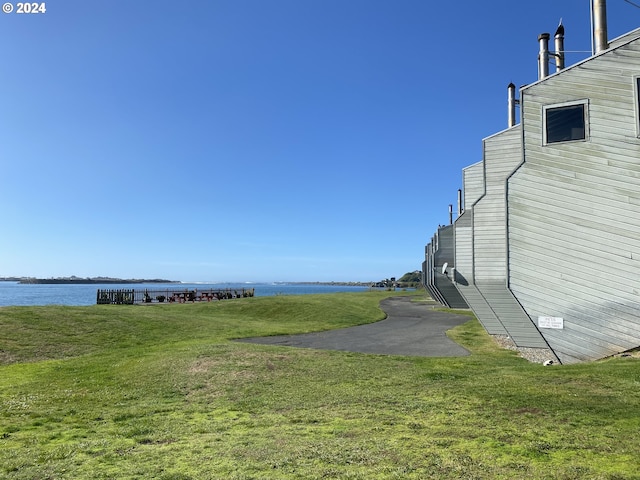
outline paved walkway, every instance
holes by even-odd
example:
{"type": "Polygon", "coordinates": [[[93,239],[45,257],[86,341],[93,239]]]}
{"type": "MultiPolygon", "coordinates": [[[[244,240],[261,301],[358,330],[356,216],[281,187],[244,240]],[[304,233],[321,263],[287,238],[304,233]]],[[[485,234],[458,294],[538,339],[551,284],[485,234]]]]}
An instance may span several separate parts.
{"type": "Polygon", "coordinates": [[[471,319],[467,316],[435,311],[433,306],[422,302],[411,302],[411,297],[388,297],[379,305],[387,315],[386,319],[375,323],[317,333],[239,339],[238,341],[261,344],[379,354],[432,357],[449,357],[470,355],[468,351],[448,338],[444,332],[471,319]]]}

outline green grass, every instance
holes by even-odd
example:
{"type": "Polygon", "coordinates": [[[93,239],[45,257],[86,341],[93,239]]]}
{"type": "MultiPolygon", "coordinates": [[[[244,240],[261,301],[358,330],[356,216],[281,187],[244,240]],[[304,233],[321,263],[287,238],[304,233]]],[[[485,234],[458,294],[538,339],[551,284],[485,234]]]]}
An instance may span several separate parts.
{"type": "Polygon", "coordinates": [[[640,363],[633,357],[569,366],[544,367],[527,362],[510,351],[498,349],[474,318],[449,335],[474,353],[466,358],[420,358],[312,350],[237,343],[231,339],[248,336],[306,332],[364,323],[383,318],[377,303],[391,292],[264,297],[205,304],[182,305],[0,308],[0,479],[132,479],[137,478],[192,479],[640,479],[640,363]]]}

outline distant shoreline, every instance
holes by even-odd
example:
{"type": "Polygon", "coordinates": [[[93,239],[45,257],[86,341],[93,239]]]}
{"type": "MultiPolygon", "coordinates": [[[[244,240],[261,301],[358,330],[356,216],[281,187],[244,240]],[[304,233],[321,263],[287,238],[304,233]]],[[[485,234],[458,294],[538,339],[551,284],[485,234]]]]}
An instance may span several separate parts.
{"type": "Polygon", "coordinates": [[[168,283],[173,284],[178,284],[182,282],[163,279],[122,279],[106,277],[85,278],[73,277],[66,277],[62,278],[52,278],[48,279],[34,278],[2,278],[1,281],[16,281],[21,284],[133,284],[152,283],[164,284],[168,283]]]}
{"type": "MultiPolygon", "coordinates": [[[[47,278],[21,277],[0,277],[0,282],[16,282],[20,284],[59,284],[76,285],[99,284],[182,284],[186,282],[164,279],[124,279],[108,277],[98,277],[82,278],[73,276],[71,277],[47,278]]],[[[275,282],[275,284],[292,285],[315,285],[338,286],[345,286],[377,288],[389,287],[390,285],[379,282],[337,281],[296,281],[292,282],[275,282]]],[[[394,285],[397,287],[408,286],[401,283],[394,285]]],[[[214,282],[223,284],[227,282],[214,282]]],[[[253,281],[247,284],[253,284],[253,281]]],[[[262,282],[256,282],[258,284],[262,282]]]]}
{"type": "MultiPolygon", "coordinates": [[[[307,281],[305,282],[281,282],[291,285],[314,285],[347,286],[370,287],[374,282],[354,282],[332,281],[323,281],[325,282],[320,281],[312,282],[307,281]]],[[[280,283],[279,281],[275,283],[280,283]]]]}

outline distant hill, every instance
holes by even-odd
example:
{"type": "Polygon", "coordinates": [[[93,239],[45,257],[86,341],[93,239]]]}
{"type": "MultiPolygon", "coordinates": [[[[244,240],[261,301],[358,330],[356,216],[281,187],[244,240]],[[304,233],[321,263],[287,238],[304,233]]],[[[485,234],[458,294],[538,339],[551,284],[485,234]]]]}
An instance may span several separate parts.
{"type": "Polygon", "coordinates": [[[108,277],[102,277],[82,278],[74,276],[69,277],[63,277],[43,279],[37,278],[21,278],[18,283],[25,284],[130,284],[153,283],[179,283],[181,282],[162,279],[123,279],[108,277]]]}
{"type": "Polygon", "coordinates": [[[417,270],[413,272],[406,273],[401,277],[396,282],[402,286],[417,286],[421,283],[422,275],[421,271],[417,270]]]}

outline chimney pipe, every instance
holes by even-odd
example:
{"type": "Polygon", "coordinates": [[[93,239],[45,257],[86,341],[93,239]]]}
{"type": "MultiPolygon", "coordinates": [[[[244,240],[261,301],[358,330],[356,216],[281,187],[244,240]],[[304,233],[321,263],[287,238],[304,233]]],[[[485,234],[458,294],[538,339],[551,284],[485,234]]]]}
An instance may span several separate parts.
{"type": "Polygon", "coordinates": [[[592,0],[593,24],[593,32],[595,44],[595,53],[598,53],[609,48],[608,39],[606,9],[606,0],[592,0]]]}
{"type": "Polygon", "coordinates": [[[555,54],[556,72],[557,72],[565,68],[564,40],[564,27],[561,20],[559,25],[555,33],[554,39],[555,49],[555,54]]]}
{"type": "Polygon", "coordinates": [[[451,203],[449,206],[449,223],[450,225],[453,224],[453,206],[451,203]]]}
{"type": "Polygon", "coordinates": [[[512,82],[508,86],[508,127],[510,128],[516,125],[516,107],[519,103],[519,100],[516,99],[516,87],[512,82]]]}
{"type": "Polygon", "coordinates": [[[549,38],[552,36],[547,33],[541,33],[538,37],[538,42],[540,42],[540,53],[538,53],[538,80],[549,77],[549,38]]]}

